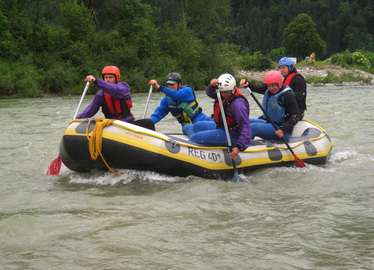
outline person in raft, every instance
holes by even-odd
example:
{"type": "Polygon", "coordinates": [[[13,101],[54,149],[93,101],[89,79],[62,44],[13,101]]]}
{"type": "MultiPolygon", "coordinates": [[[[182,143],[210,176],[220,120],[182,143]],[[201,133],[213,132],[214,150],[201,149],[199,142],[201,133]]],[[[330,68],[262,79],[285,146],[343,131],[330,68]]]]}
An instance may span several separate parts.
{"type": "Polygon", "coordinates": [[[120,70],[115,66],[107,66],[101,71],[102,79],[96,78],[89,74],[85,79],[85,81],[95,84],[100,89],[96,94],[90,105],[81,113],[77,117],[77,119],[81,119],[93,117],[98,112],[101,106],[105,118],[120,120],[141,126],[150,129],[155,130],[153,122],[148,119],[144,119],[136,120],[131,112],[132,103],[129,85],[125,82],[120,82],[120,70]]]}
{"type": "Polygon", "coordinates": [[[249,113],[250,109],[249,104],[246,98],[236,86],[236,79],[230,74],[223,74],[217,79],[212,79],[206,90],[206,95],[215,100],[213,105],[214,121],[202,121],[188,126],[192,134],[189,140],[196,143],[209,145],[228,146],[228,142],[221,113],[220,107],[216,91],[219,90],[222,100],[226,121],[229,131],[230,139],[233,146],[233,150],[230,154],[230,158],[234,160],[240,151],[244,151],[251,143],[251,128],[249,120],[249,113]]]}
{"type": "Polygon", "coordinates": [[[264,78],[264,83],[266,84],[268,89],[266,91],[262,102],[262,106],[270,118],[278,128],[275,130],[273,126],[265,114],[259,119],[254,119],[250,118],[249,120],[251,124],[252,135],[252,139],[256,136],[269,140],[279,140],[283,137],[287,140],[289,140],[294,127],[300,119],[300,113],[295,95],[290,87],[282,84],[283,80],[282,75],[278,70],[272,70],[267,73],[264,78]]]}
{"type": "Polygon", "coordinates": [[[156,79],[149,80],[149,84],[165,94],[159,105],[156,109],[154,113],[149,118],[156,124],[160,121],[170,112],[182,126],[182,130],[184,134],[187,134],[184,129],[184,125],[195,123],[199,121],[212,121],[212,118],[205,115],[202,111],[202,109],[199,105],[196,99],[196,96],[192,88],[188,86],[182,86],[182,79],[180,73],[172,72],[167,75],[165,84],[167,86],[159,85],[156,79]]]}
{"type": "MultiPolygon", "coordinates": [[[[295,94],[298,105],[300,111],[300,115],[299,120],[302,120],[304,116],[304,112],[307,108],[306,102],[307,92],[307,85],[305,80],[303,76],[299,74],[292,59],[288,57],[284,57],[279,60],[278,64],[279,70],[284,78],[283,83],[291,88],[295,94]]],[[[255,84],[244,79],[240,80],[240,87],[245,87],[249,86],[252,91],[258,93],[264,94],[268,87],[264,84],[255,84]]]]}

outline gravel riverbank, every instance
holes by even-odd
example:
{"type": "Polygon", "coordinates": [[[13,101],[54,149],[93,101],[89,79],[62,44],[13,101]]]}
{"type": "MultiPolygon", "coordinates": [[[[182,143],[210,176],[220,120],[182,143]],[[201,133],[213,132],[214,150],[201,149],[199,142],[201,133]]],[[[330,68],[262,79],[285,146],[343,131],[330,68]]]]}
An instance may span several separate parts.
{"type": "MultiPolygon", "coordinates": [[[[338,66],[334,66],[329,66],[322,67],[314,66],[309,66],[297,67],[298,72],[306,78],[318,76],[319,77],[323,77],[327,76],[329,72],[335,75],[335,76],[339,76],[345,73],[353,73],[361,76],[370,77],[371,81],[370,85],[374,84],[374,74],[369,73],[358,69],[349,69],[338,66]]],[[[250,71],[240,70],[237,72],[237,76],[246,78],[250,80],[262,81],[265,75],[269,70],[261,72],[259,71],[250,71]]],[[[344,85],[368,85],[368,83],[360,82],[345,82],[337,84],[336,83],[332,84],[333,83],[323,84],[324,83],[318,84],[310,84],[307,86],[326,86],[337,85],[335,86],[344,85]]]]}

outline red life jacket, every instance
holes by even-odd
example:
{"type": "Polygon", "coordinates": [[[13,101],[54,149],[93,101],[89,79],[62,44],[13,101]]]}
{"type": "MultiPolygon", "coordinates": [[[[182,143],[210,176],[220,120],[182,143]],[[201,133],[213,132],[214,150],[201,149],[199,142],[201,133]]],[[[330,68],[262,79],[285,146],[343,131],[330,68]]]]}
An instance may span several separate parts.
{"type": "Polygon", "coordinates": [[[290,84],[290,82],[293,77],[297,74],[299,73],[292,73],[288,75],[284,80],[283,84],[287,85],[288,87],[290,84]]]}
{"type": "Polygon", "coordinates": [[[104,102],[102,107],[102,111],[105,117],[106,118],[117,119],[121,119],[126,117],[132,114],[130,110],[132,107],[132,101],[127,100],[123,99],[115,98],[104,92],[104,102]]]}
{"type": "MultiPolygon", "coordinates": [[[[237,87],[235,87],[234,90],[234,94],[232,95],[227,99],[222,100],[224,110],[228,127],[231,130],[236,129],[238,128],[238,124],[235,118],[228,116],[228,111],[230,107],[231,102],[237,98],[241,98],[245,99],[247,103],[248,103],[247,99],[245,97],[237,87]]],[[[215,101],[213,110],[214,114],[214,119],[218,127],[223,128],[224,128],[224,125],[222,119],[218,98],[216,98],[215,101]]],[[[248,110],[248,114],[249,116],[249,112],[248,110]]]]}

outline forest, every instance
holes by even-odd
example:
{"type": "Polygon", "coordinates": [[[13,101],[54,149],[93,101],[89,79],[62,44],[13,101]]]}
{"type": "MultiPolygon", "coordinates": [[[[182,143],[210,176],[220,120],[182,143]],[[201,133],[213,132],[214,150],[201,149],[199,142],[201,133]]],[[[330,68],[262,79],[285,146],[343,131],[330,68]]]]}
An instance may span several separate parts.
{"type": "MultiPolygon", "coordinates": [[[[334,59],[338,64],[361,65],[364,70],[374,73],[374,0],[269,0],[106,0],[0,0],[0,98],[15,97],[38,97],[44,94],[61,95],[82,93],[85,76],[91,74],[98,78],[104,66],[115,65],[121,69],[121,79],[129,84],[132,92],[147,92],[147,81],[153,78],[163,82],[168,72],[180,72],[184,84],[189,84],[195,89],[203,89],[211,79],[225,72],[234,74],[237,69],[262,70],[269,68],[283,56],[297,57],[299,62],[315,51],[317,60],[334,59]],[[355,59],[354,55],[361,55],[360,59],[355,59]]],[[[98,89],[90,88],[93,93],[98,89]]]]}

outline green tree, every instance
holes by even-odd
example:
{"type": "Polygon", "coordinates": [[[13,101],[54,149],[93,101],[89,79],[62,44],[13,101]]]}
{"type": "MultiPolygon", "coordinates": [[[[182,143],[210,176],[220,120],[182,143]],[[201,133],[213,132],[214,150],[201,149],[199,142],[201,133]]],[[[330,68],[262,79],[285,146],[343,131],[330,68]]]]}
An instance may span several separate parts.
{"type": "Polygon", "coordinates": [[[12,59],[17,54],[16,51],[17,49],[15,45],[12,41],[12,37],[10,31],[10,22],[9,22],[7,17],[3,15],[3,13],[0,9],[0,58],[2,58],[7,59],[5,58],[12,59]]]}
{"type": "Polygon", "coordinates": [[[60,5],[61,13],[61,25],[70,31],[70,39],[74,41],[81,41],[86,40],[94,33],[95,29],[92,13],[87,7],[85,7],[83,3],[79,4],[77,0],[69,0],[68,2],[60,5]]]}
{"type": "Polygon", "coordinates": [[[284,30],[283,37],[282,46],[286,49],[286,54],[291,56],[295,56],[299,58],[303,58],[313,52],[315,52],[317,56],[325,54],[326,46],[326,42],[322,40],[317,32],[315,23],[314,23],[309,15],[305,14],[299,14],[294,21],[290,23],[288,27],[284,30]]]}

